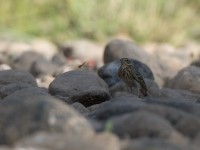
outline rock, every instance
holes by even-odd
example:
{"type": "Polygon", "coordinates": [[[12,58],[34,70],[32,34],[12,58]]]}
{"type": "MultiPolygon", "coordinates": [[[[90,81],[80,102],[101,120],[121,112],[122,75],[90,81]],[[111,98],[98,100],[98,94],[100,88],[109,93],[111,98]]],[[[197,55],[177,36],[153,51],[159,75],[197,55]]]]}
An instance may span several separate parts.
{"type": "Polygon", "coordinates": [[[6,85],[12,83],[24,83],[29,84],[33,86],[37,86],[37,84],[35,78],[29,73],[24,71],[16,70],[7,70],[3,71],[0,71],[0,85],[6,85]]]}
{"type": "Polygon", "coordinates": [[[135,44],[128,40],[115,39],[107,43],[106,48],[105,46],[104,54],[103,59],[104,57],[104,63],[106,64],[111,62],[117,59],[129,57],[127,58],[133,58],[141,61],[148,57],[148,54],[139,47],[135,45],[135,44]]]}
{"type": "Polygon", "coordinates": [[[146,104],[142,102],[141,99],[133,97],[120,97],[112,100],[112,99],[107,102],[102,103],[97,109],[93,110],[89,116],[91,118],[101,120],[106,120],[115,116],[118,116],[129,113],[135,110],[144,105],[146,104]]]}
{"type": "Polygon", "coordinates": [[[1,64],[0,67],[0,71],[9,70],[11,70],[11,67],[9,65],[5,64],[1,64]]]}
{"type": "MultiPolygon", "coordinates": [[[[122,81],[121,81],[117,83],[111,87],[109,89],[112,96],[112,97],[116,97],[120,95],[124,95],[124,93],[129,94],[133,94],[137,96],[138,96],[138,92],[137,88],[133,87],[132,89],[134,90],[130,91],[130,88],[122,81]]],[[[144,79],[145,82],[150,96],[160,95],[158,94],[160,94],[160,90],[158,85],[152,80],[146,79],[144,79]]]]}
{"type": "Polygon", "coordinates": [[[57,54],[55,54],[52,59],[52,62],[58,65],[58,66],[62,66],[66,64],[67,60],[65,56],[63,54],[59,53],[57,54]]]}
{"type": "Polygon", "coordinates": [[[120,150],[119,142],[117,138],[113,135],[106,133],[95,135],[96,134],[91,135],[77,134],[69,134],[47,133],[39,133],[37,134],[32,136],[24,139],[17,144],[18,146],[27,147],[36,147],[48,149],[53,150],[120,150]]]}
{"type": "MultiPolygon", "coordinates": [[[[120,79],[118,75],[118,71],[121,65],[121,63],[119,59],[117,60],[116,60],[112,62],[105,65],[98,70],[98,75],[107,83],[109,87],[113,86],[115,84],[120,81],[120,79]]],[[[131,59],[132,62],[135,66],[137,70],[143,77],[144,78],[146,78],[154,80],[154,76],[151,70],[148,66],[141,62],[134,59],[131,59]]]]}
{"type": "Polygon", "coordinates": [[[199,60],[194,61],[189,65],[193,66],[200,67],[200,58],[199,60]]]}
{"type": "Polygon", "coordinates": [[[50,84],[49,88],[49,92],[53,95],[62,97],[67,98],[68,98],[73,102],[78,102],[82,104],[87,107],[91,105],[100,103],[109,99],[111,97],[110,96],[107,85],[106,84],[102,79],[97,76],[93,73],[93,72],[87,71],[76,70],[74,71],[67,72],[59,76],[50,84]]]}
{"type": "Polygon", "coordinates": [[[52,58],[57,52],[58,51],[56,46],[52,43],[49,41],[42,39],[38,39],[31,41],[31,46],[32,50],[40,54],[48,60],[51,60],[52,58]]]}
{"type": "Polygon", "coordinates": [[[185,99],[191,101],[197,102],[200,101],[200,95],[184,90],[177,89],[163,88],[159,91],[161,92],[157,92],[158,95],[156,95],[162,98],[175,99],[185,99]]]}
{"type": "Polygon", "coordinates": [[[146,97],[144,101],[148,103],[154,104],[158,104],[168,106],[184,111],[188,113],[190,113],[199,117],[200,117],[200,104],[194,101],[192,101],[188,99],[180,98],[181,99],[176,99],[170,98],[170,99],[162,97],[157,98],[155,97],[151,97],[153,98],[146,97]]]}
{"type": "Polygon", "coordinates": [[[61,49],[64,53],[66,57],[72,58],[79,59],[83,61],[88,61],[90,60],[97,61],[98,66],[100,66],[102,64],[103,50],[102,46],[100,46],[91,42],[87,40],[81,40],[77,41],[67,42],[61,45],[61,49]],[[87,49],[87,53],[86,51],[87,49]]]}
{"type": "Polygon", "coordinates": [[[30,71],[34,76],[49,75],[53,75],[55,73],[59,66],[49,61],[45,60],[38,60],[40,61],[35,61],[32,65],[30,69],[30,71]]]}
{"type": "Polygon", "coordinates": [[[80,113],[85,116],[87,116],[89,114],[89,110],[84,106],[80,103],[76,102],[71,105],[71,106],[80,113]]]}
{"type": "Polygon", "coordinates": [[[0,89],[0,97],[3,98],[19,90],[26,89],[27,88],[34,87],[32,85],[25,83],[11,83],[9,84],[8,84],[4,86],[3,85],[0,89]]]}
{"type": "Polygon", "coordinates": [[[44,60],[44,57],[40,54],[37,53],[33,51],[29,51],[22,53],[20,56],[15,59],[14,59],[13,63],[13,67],[14,69],[18,69],[28,71],[30,71],[30,69],[33,63],[39,61],[44,60]]]}
{"type": "Polygon", "coordinates": [[[50,75],[44,75],[40,76],[40,77],[36,79],[38,86],[41,87],[48,88],[50,84],[55,78],[50,75]]]}
{"type": "Polygon", "coordinates": [[[122,150],[198,150],[191,145],[189,144],[184,143],[186,144],[179,144],[164,140],[165,139],[155,138],[141,138],[141,139],[126,141],[123,145],[121,149],[122,150]]]}
{"type": "Polygon", "coordinates": [[[139,111],[127,114],[126,114],[122,116],[113,118],[109,120],[109,121],[111,125],[111,131],[118,135],[119,137],[124,138],[128,136],[128,137],[135,138],[146,137],[157,138],[161,138],[179,143],[182,143],[187,142],[187,139],[174,129],[170,123],[165,119],[156,114],[145,111],[139,111]]]}
{"type": "Polygon", "coordinates": [[[40,90],[28,88],[23,90],[18,91],[8,96],[1,101],[0,102],[0,131],[1,129],[0,136],[0,144],[5,144],[9,145],[13,144],[21,138],[28,136],[35,133],[39,131],[53,132],[57,132],[70,134],[92,134],[93,132],[92,128],[88,122],[78,113],[73,109],[61,101],[54,98],[50,96],[46,93],[40,90]]]}
{"type": "Polygon", "coordinates": [[[10,59],[14,59],[18,57],[24,53],[25,52],[27,52],[31,50],[32,48],[30,44],[31,43],[19,41],[14,40],[16,41],[9,42],[9,43],[6,48],[7,49],[3,49],[5,50],[5,54],[9,56],[10,57],[12,58],[10,59]]]}
{"type": "Polygon", "coordinates": [[[200,130],[199,128],[200,124],[200,118],[196,116],[185,112],[178,109],[172,108],[173,107],[159,105],[153,104],[147,104],[149,105],[145,105],[141,106],[134,110],[134,111],[143,110],[141,111],[146,111],[151,113],[155,113],[155,114],[160,116],[164,118],[170,122],[173,127],[177,129],[180,132],[185,135],[189,137],[194,137],[200,130]]]}
{"type": "Polygon", "coordinates": [[[178,73],[174,78],[167,82],[165,86],[170,88],[179,89],[187,90],[195,93],[200,94],[200,68],[198,67],[193,66],[189,66],[189,67],[184,68],[178,72],[178,73]]]}
{"type": "Polygon", "coordinates": [[[157,60],[154,56],[147,53],[142,49],[133,43],[132,41],[116,39],[111,41],[106,45],[104,52],[104,63],[106,64],[115,60],[118,59],[125,57],[135,59],[143,63],[148,64],[148,65],[151,69],[153,71],[156,82],[161,86],[163,85],[163,72],[161,68],[161,66],[159,66],[159,62],[157,62],[157,60]]]}
{"type": "Polygon", "coordinates": [[[0,53],[5,53],[8,49],[12,41],[11,40],[3,39],[1,37],[0,42],[0,53]]]}

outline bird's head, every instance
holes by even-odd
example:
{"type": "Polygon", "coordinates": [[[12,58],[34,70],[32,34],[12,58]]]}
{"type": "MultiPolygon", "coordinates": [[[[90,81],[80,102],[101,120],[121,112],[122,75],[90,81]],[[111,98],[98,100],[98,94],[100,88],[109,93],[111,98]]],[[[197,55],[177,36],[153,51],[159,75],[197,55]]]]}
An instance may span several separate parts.
{"type": "Polygon", "coordinates": [[[129,58],[121,58],[120,60],[122,65],[127,65],[128,66],[132,65],[132,63],[129,58]]]}

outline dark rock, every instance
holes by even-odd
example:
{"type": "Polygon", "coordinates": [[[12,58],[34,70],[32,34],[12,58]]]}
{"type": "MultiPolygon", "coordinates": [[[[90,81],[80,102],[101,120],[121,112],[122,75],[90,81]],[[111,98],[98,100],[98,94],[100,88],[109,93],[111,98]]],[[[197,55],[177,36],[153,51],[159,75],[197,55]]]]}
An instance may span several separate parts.
{"type": "Polygon", "coordinates": [[[82,104],[87,107],[91,105],[100,103],[109,99],[110,95],[106,83],[100,78],[92,72],[88,71],[74,70],[76,71],[73,71],[67,72],[59,76],[50,84],[49,88],[49,92],[53,95],[58,95],[62,97],[70,98],[72,102],[78,102],[82,104]]]}
{"type": "Polygon", "coordinates": [[[58,65],[58,66],[62,66],[66,64],[67,60],[65,56],[63,54],[59,53],[59,54],[54,55],[52,59],[52,62],[58,65]]]}
{"type": "Polygon", "coordinates": [[[135,139],[131,141],[128,141],[124,144],[123,145],[121,150],[198,150],[192,146],[192,145],[184,143],[184,144],[175,143],[173,142],[167,141],[163,139],[157,138],[143,138],[139,139],[135,140],[135,139]]]}
{"type": "Polygon", "coordinates": [[[59,66],[49,61],[45,60],[41,60],[39,61],[35,61],[32,65],[30,71],[34,76],[48,75],[52,75],[57,71],[58,67],[59,66]]]}
{"type": "Polygon", "coordinates": [[[200,95],[193,93],[189,91],[178,89],[162,88],[164,89],[159,90],[161,91],[156,93],[160,93],[156,96],[163,98],[174,99],[185,99],[191,101],[197,102],[200,101],[200,95]]]}
{"type": "Polygon", "coordinates": [[[200,67],[200,58],[199,60],[194,61],[189,65],[193,66],[200,67]]]}
{"type": "Polygon", "coordinates": [[[145,111],[138,111],[132,113],[126,114],[122,116],[113,118],[109,120],[110,124],[112,125],[111,130],[119,136],[119,137],[124,138],[128,136],[129,137],[133,138],[146,137],[157,138],[157,137],[169,140],[169,139],[173,141],[180,140],[185,140],[185,139],[180,133],[176,131],[168,121],[160,116],[155,114],[156,113],[152,113],[145,111]]]}
{"type": "Polygon", "coordinates": [[[84,115],[85,116],[87,116],[89,114],[89,110],[84,106],[80,103],[76,102],[71,105],[71,106],[80,113],[84,115]]]}
{"type": "Polygon", "coordinates": [[[13,64],[13,68],[27,71],[30,71],[30,69],[32,65],[33,62],[40,60],[44,60],[45,58],[40,54],[36,52],[32,51],[26,51],[28,52],[24,52],[24,53],[14,60],[13,64]]]}
{"type": "Polygon", "coordinates": [[[29,84],[33,86],[37,86],[37,84],[35,78],[29,73],[24,71],[16,70],[7,70],[3,71],[0,71],[0,85],[6,85],[12,83],[24,83],[29,84]]]}
{"type": "Polygon", "coordinates": [[[37,132],[40,131],[55,132],[81,134],[93,131],[89,123],[81,116],[75,111],[64,103],[63,102],[53,98],[54,97],[49,96],[41,91],[28,88],[28,89],[18,91],[8,96],[1,101],[0,102],[0,131],[1,129],[0,136],[0,144],[9,144],[7,145],[13,144],[19,139],[37,132]]]}
{"type": "MultiPolygon", "coordinates": [[[[119,82],[109,88],[110,94],[111,92],[112,97],[118,97],[120,95],[134,94],[134,95],[138,96],[138,91],[136,87],[133,87],[131,91],[130,92],[130,87],[122,81],[119,82]]],[[[144,80],[145,82],[148,90],[149,96],[155,96],[160,95],[160,91],[159,87],[153,80],[145,79],[144,80]]]]}
{"type": "Polygon", "coordinates": [[[94,135],[82,134],[74,134],[66,133],[68,134],[49,133],[39,133],[37,134],[32,136],[28,138],[23,139],[22,141],[17,144],[18,146],[27,147],[36,147],[48,149],[53,150],[120,150],[119,142],[117,138],[113,135],[107,133],[94,135]]]}
{"type": "Polygon", "coordinates": [[[155,114],[160,116],[168,120],[174,127],[175,128],[180,132],[187,136],[192,137],[196,136],[197,133],[200,132],[199,125],[200,127],[200,118],[196,116],[185,112],[178,109],[172,108],[173,107],[159,105],[153,104],[150,104],[146,105],[139,107],[138,108],[136,111],[140,110],[145,111],[152,113],[156,113],[155,114]]]}
{"type": "Polygon", "coordinates": [[[95,110],[90,113],[89,117],[92,118],[100,120],[105,120],[115,116],[123,115],[124,114],[129,113],[145,105],[146,104],[142,102],[141,99],[133,97],[120,97],[117,99],[110,100],[107,102],[105,102],[95,110]]]}
{"type": "Polygon", "coordinates": [[[28,87],[30,88],[26,88],[19,90],[17,90],[17,91],[2,99],[3,100],[12,99],[16,99],[14,98],[18,97],[22,99],[25,99],[32,96],[51,96],[48,92],[48,91],[42,88],[36,87],[28,87]]]}
{"type": "MultiPolygon", "coordinates": [[[[98,74],[108,85],[110,87],[120,81],[120,79],[118,75],[118,71],[121,65],[121,63],[119,59],[117,60],[116,60],[112,62],[105,65],[98,70],[98,74]]],[[[143,77],[144,78],[145,78],[149,79],[154,80],[154,78],[153,74],[151,70],[148,66],[141,62],[134,59],[131,59],[132,63],[135,65],[136,69],[143,77]]]]}
{"type": "Polygon", "coordinates": [[[0,88],[0,97],[3,98],[19,90],[26,89],[27,88],[34,87],[32,85],[24,83],[12,83],[7,85],[6,85],[0,88]]]}
{"type": "Polygon", "coordinates": [[[165,86],[170,88],[179,89],[187,90],[195,93],[200,94],[200,68],[198,67],[193,66],[189,66],[189,67],[184,68],[178,72],[178,74],[172,79],[167,82],[165,86]]]}
{"type": "Polygon", "coordinates": [[[183,98],[177,99],[170,98],[170,99],[162,97],[156,98],[157,97],[152,98],[147,97],[144,101],[151,104],[158,104],[168,106],[184,111],[188,113],[190,113],[199,117],[200,117],[200,104],[196,102],[186,99],[183,98]]]}

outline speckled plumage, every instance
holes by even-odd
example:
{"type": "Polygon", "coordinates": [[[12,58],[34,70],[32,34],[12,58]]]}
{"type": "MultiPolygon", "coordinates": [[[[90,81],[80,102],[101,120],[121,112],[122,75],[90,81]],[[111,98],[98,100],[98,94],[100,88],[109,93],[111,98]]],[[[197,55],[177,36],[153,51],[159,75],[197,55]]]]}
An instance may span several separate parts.
{"type": "Polygon", "coordinates": [[[137,87],[138,91],[138,95],[139,97],[140,91],[143,95],[144,96],[148,96],[148,90],[142,76],[140,74],[135,68],[131,61],[127,58],[122,58],[121,60],[120,58],[121,64],[121,65],[118,71],[118,74],[121,79],[131,88],[133,87],[137,87]]]}

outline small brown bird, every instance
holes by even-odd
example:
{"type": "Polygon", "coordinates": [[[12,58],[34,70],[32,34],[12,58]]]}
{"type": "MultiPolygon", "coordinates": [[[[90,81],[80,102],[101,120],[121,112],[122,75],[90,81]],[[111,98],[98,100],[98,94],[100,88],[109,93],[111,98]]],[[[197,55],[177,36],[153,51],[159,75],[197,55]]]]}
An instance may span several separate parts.
{"type": "Polygon", "coordinates": [[[122,58],[121,60],[120,58],[121,64],[121,65],[118,71],[119,78],[120,77],[131,89],[132,91],[132,87],[136,87],[138,91],[138,96],[140,96],[140,91],[143,95],[144,96],[148,96],[148,90],[142,76],[140,74],[136,69],[134,65],[128,58],[122,58]]]}

